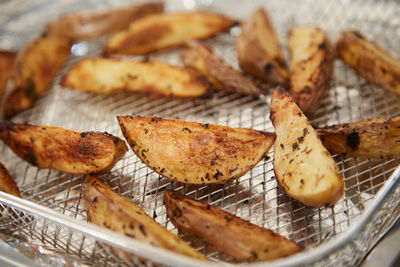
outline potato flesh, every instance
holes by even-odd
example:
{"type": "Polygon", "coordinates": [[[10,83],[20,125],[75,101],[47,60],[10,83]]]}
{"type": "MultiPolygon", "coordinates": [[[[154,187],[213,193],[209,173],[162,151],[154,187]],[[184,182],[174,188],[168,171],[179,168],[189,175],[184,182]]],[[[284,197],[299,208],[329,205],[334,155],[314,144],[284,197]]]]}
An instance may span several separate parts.
{"type": "Polygon", "coordinates": [[[15,64],[16,57],[16,53],[14,52],[8,51],[4,51],[0,50],[0,96],[2,96],[8,81],[11,77],[13,73],[15,64]]]}

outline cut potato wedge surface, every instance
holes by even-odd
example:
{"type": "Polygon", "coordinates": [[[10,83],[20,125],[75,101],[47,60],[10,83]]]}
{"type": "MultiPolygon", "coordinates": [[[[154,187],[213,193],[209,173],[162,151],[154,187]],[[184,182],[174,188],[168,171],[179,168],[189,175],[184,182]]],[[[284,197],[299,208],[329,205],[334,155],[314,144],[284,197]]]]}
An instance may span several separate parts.
{"type": "Polygon", "coordinates": [[[186,41],[193,39],[204,39],[212,37],[221,32],[226,31],[236,23],[234,20],[217,14],[197,11],[198,12],[176,13],[166,13],[149,16],[136,21],[130,24],[129,28],[113,35],[106,45],[105,50],[106,54],[115,54],[138,55],[145,54],[173,46],[181,45],[186,41]]]}
{"type": "Polygon", "coordinates": [[[10,51],[6,51],[0,50],[0,96],[2,96],[5,89],[7,83],[13,74],[14,70],[16,57],[17,53],[10,51]]]}
{"type": "Polygon", "coordinates": [[[21,195],[18,188],[16,183],[2,163],[0,163],[0,191],[2,191],[15,196],[20,197],[21,197],[21,195]]]}
{"type": "Polygon", "coordinates": [[[125,142],[119,138],[106,133],[90,132],[77,132],[58,127],[48,126],[40,126],[25,124],[20,124],[4,121],[0,123],[0,138],[19,156],[26,161],[40,168],[46,168],[55,169],[63,172],[75,174],[81,174],[105,172],[111,169],[119,159],[121,159],[127,150],[125,142]]]}
{"type": "Polygon", "coordinates": [[[95,58],[89,58],[81,61],[71,68],[61,84],[65,87],[85,92],[90,92],[100,94],[106,94],[126,92],[133,93],[140,93],[150,95],[167,96],[181,98],[189,98],[201,96],[207,93],[208,89],[208,84],[201,81],[187,71],[171,65],[158,61],[154,60],[143,62],[139,61],[115,59],[95,58]]]}
{"type": "Polygon", "coordinates": [[[239,177],[243,175],[260,161],[268,151],[274,142],[275,135],[271,133],[266,133],[255,130],[243,128],[232,128],[224,126],[150,117],[119,116],[118,120],[123,134],[134,152],[146,165],[156,172],[172,180],[189,184],[201,184],[222,183],[230,179],[239,177]]]}
{"type": "Polygon", "coordinates": [[[138,206],[129,199],[121,196],[115,192],[107,185],[94,176],[88,175],[84,183],[82,190],[82,196],[85,201],[86,211],[88,217],[88,221],[100,226],[133,238],[156,247],[160,247],[181,254],[194,258],[202,260],[207,260],[200,252],[190,246],[176,235],[170,232],[155,221],[149,216],[138,206]]]}
{"type": "Polygon", "coordinates": [[[271,119],[275,128],[276,136],[276,140],[274,146],[274,172],[279,183],[288,195],[308,206],[319,207],[327,205],[333,205],[343,196],[344,185],[338,167],[326,148],[322,144],[320,139],[308,120],[300,109],[295,103],[289,93],[282,88],[278,88],[273,92],[271,103],[271,119]]]}

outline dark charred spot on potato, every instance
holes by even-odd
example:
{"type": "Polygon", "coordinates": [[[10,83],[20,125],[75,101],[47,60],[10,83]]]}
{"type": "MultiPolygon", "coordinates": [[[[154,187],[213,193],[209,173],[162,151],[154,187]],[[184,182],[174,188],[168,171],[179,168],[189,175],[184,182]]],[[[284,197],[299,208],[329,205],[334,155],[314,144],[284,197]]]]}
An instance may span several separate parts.
{"type": "Polygon", "coordinates": [[[143,224],[140,224],[139,227],[139,229],[144,236],[147,236],[147,233],[146,232],[143,224]]]}
{"type": "Polygon", "coordinates": [[[135,147],[136,145],[135,141],[134,140],[130,140],[129,143],[131,147],[135,147]]]}
{"type": "Polygon", "coordinates": [[[229,173],[231,173],[235,172],[238,168],[239,167],[235,167],[237,168],[229,169],[229,173]]]}
{"type": "Polygon", "coordinates": [[[172,212],[172,216],[175,218],[180,218],[182,216],[182,212],[181,210],[177,208],[178,209],[174,209],[172,212]]]}
{"type": "Polygon", "coordinates": [[[301,178],[300,183],[304,185],[304,179],[302,179],[301,178]]]}
{"type": "Polygon", "coordinates": [[[132,223],[130,223],[129,226],[130,229],[134,230],[135,228],[134,224],[132,223]]]}
{"type": "Polygon", "coordinates": [[[284,69],[286,68],[286,64],[282,58],[280,57],[276,57],[275,56],[274,61],[278,63],[279,66],[284,69]]]}
{"type": "Polygon", "coordinates": [[[206,129],[208,128],[209,124],[201,124],[202,127],[206,129]]]}
{"type": "Polygon", "coordinates": [[[147,134],[148,134],[148,129],[144,129],[144,133],[147,134]]]}
{"type": "Polygon", "coordinates": [[[215,165],[216,162],[219,158],[217,154],[211,161],[210,164],[211,166],[215,165]]]}
{"type": "Polygon", "coordinates": [[[124,133],[126,132],[126,127],[122,124],[120,124],[121,131],[124,133]]]}
{"type": "Polygon", "coordinates": [[[300,147],[298,146],[297,142],[296,142],[292,144],[292,150],[294,151],[300,147]]]}
{"type": "Polygon", "coordinates": [[[107,223],[107,222],[104,221],[103,224],[104,227],[108,229],[110,229],[110,227],[107,223]]]}
{"type": "Polygon", "coordinates": [[[227,223],[231,222],[234,218],[232,215],[225,215],[224,218],[227,223]]]}
{"type": "Polygon", "coordinates": [[[304,140],[304,136],[301,136],[297,138],[297,139],[300,145],[304,140]]]}
{"type": "Polygon", "coordinates": [[[156,219],[158,216],[155,210],[153,212],[153,219],[156,219]]]}
{"type": "Polygon", "coordinates": [[[269,63],[267,63],[264,67],[264,72],[268,73],[274,68],[273,64],[269,63]]]}
{"type": "Polygon", "coordinates": [[[119,141],[119,138],[115,137],[112,137],[114,145],[115,143],[116,145],[119,141]]]}
{"type": "Polygon", "coordinates": [[[207,204],[206,209],[209,210],[211,209],[211,205],[207,204]]]}
{"type": "Polygon", "coordinates": [[[221,172],[217,169],[214,175],[213,176],[214,179],[217,180],[218,180],[219,176],[223,176],[223,173],[221,172]]]}
{"type": "MultiPolygon", "coordinates": [[[[129,117],[132,121],[134,117],[131,115],[129,115],[129,117]]],[[[139,115],[138,117],[140,117],[139,115]]]]}
{"type": "Polygon", "coordinates": [[[86,132],[83,132],[80,134],[81,138],[85,138],[87,134],[86,132]]]}
{"type": "Polygon", "coordinates": [[[282,142],[280,145],[280,146],[283,150],[284,148],[284,146],[282,142]]]}
{"type": "Polygon", "coordinates": [[[251,259],[254,260],[258,259],[258,254],[254,251],[252,249],[251,254],[251,259]]]}
{"type": "Polygon", "coordinates": [[[326,46],[326,42],[323,42],[318,45],[318,49],[325,49],[327,45],[326,46]]]}
{"type": "Polygon", "coordinates": [[[301,114],[303,113],[299,112],[297,113],[298,117],[301,117],[303,115],[301,114]]]}
{"type": "Polygon", "coordinates": [[[358,38],[361,39],[365,39],[364,36],[360,35],[362,34],[357,31],[353,31],[352,33],[358,38]]]}
{"type": "Polygon", "coordinates": [[[165,172],[165,168],[162,168],[160,171],[160,173],[164,173],[165,172]]]}
{"type": "Polygon", "coordinates": [[[128,237],[135,238],[137,237],[133,234],[129,233],[125,233],[128,237]]]}
{"type": "Polygon", "coordinates": [[[206,173],[205,178],[208,180],[210,180],[209,175],[209,173],[206,173]]]}
{"type": "Polygon", "coordinates": [[[271,157],[267,155],[264,157],[265,162],[266,161],[267,161],[271,159],[271,157]]]}
{"type": "Polygon", "coordinates": [[[290,176],[292,176],[292,172],[288,172],[288,176],[292,177],[290,176]]]}
{"type": "Polygon", "coordinates": [[[346,143],[351,149],[356,150],[357,150],[358,147],[360,142],[359,136],[357,132],[354,132],[348,135],[347,135],[346,139],[346,143]]]}
{"type": "Polygon", "coordinates": [[[386,70],[384,67],[380,67],[381,72],[384,74],[386,74],[387,71],[386,70]]]}
{"type": "Polygon", "coordinates": [[[94,197],[92,202],[95,203],[98,201],[98,197],[96,197],[98,196],[94,197]]]}
{"type": "Polygon", "coordinates": [[[137,75],[133,75],[130,73],[128,73],[127,76],[129,79],[134,80],[138,78],[138,76],[137,75]]]}
{"type": "Polygon", "coordinates": [[[183,132],[188,131],[186,132],[191,133],[191,130],[189,128],[185,127],[182,129],[183,132]]]}
{"type": "Polygon", "coordinates": [[[27,161],[33,165],[37,166],[37,160],[33,150],[30,146],[27,150],[26,157],[27,161]]]}

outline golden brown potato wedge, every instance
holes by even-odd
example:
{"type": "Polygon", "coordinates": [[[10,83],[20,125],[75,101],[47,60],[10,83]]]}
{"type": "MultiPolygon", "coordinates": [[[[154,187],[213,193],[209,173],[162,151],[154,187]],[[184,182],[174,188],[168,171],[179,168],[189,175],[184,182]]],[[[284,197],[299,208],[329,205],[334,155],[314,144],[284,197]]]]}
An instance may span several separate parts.
{"type": "Polygon", "coordinates": [[[355,70],[358,74],[369,82],[395,94],[400,95],[400,60],[394,57],[375,43],[367,39],[358,32],[356,31],[345,31],[341,36],[336,45],[338,56],[348,65],[355,70]]]}
{"type": "Polygon", "coordinates": [[[187,71],[179,68],[156,60],[152,60],[144,62],[131,60],[96,58],[89,58],[81,61],[71,68],[68,73],[64,78],[62,84],[65,87],[74,89],[85,92],[91,92],[101,94],[105,94],[127,92],[182,98],[197,97],[206,94],[208,90],[208,84],[198,79],[187,71]]]}
{"type": "Polygon", "coordinates": [[[355,122],[335,125],[318,129],[317,130],[323,144],[332,154],[342,154],[349,157],[370,158],[388,158],[398,156],[400,155],[400,116],[397,116],[390,119],[380,118],[372,118],[355,122]]]}
{"type": "Polygon", "coordinates": [[[40,168],[49,168],[72,174],[81,174],[105,172],[111,169],[119,159],[120,160],[127,150],[125,142],[119,138],[106,133],[92,132],[77,132],[58,127],[46,126],[40,126],[14,123],[3,120],[0,124],[0,138],[20,157],[30,163],[40,168]]]}
{"type": "Polygon", "coordinates": [[[136,239],[156,247],[160,247],[183,255],[202,260],[207,260],[200,252],[190,246],[176,235],[170,232],[155,221],[149,216],[138,206],[129,199],[121,196],[115,192],[107,185],[94,176],[88,175],[83,185],[82,194],[85,204],[88,221],[100,226],[136,239]]]}
{"type": "Polygon", "coordinates": [[[252,75],[266,82],[287,85],[289,78],[289,73],[276,36],[271,23],[265,10],[261,8],[257,10],[249,17],[242,22],[241,33],[237,38],[236,43],[236,47],[238,55],[239,66],[247,73],[252,75]]]}
{"type": "Polygon", "coordinates": [[[196,11],[198,12],[178,13],[166,13],[153,15],[137,20],[130,24],[129,28],[119,32],[112,36],[106,45],[105,50],[106,54],[115,54],[138,55],[145,54],[173,46],[178,46],[191,39],[206,39],[212,37],[221,32],[228,31],[236,22],[231,19],[218,14],[196,11]]]}
{"type": "Polygon", "coordinates": [[[119,116],[118,120],[123,134],[134,152],[146,165],[156,172],[172,180],[189,184],[201,184],[222,183],[230,179],[239,177],[243,175],[260,161],[268,151],[274,142],[275,135],[271,133],[266,133],[251,129],[241,128],[232,128],[224,126],[150,117],[119,116]]]}
{"type": "Polygon", "coordinates": [[[274,172],[279,183],[288,195],[308,206],[319,207],[326,205],[333,205],[343,196],[344,185],[338,167],[326,148],[323,145],[316,132],[311,125],[309,121],[293,100],[289,93],[282,88],[278,87],[273,93],[270,107],[271,109],[271,119],[275,128],[276,134],[276,141],[274,145],[274,172]]]}
{"type": "Polygon", "coordinates": [[[11,51],[6,51],[0,50],[0,96],[3,95],[6,85],[8,81],[12,76],[14,70],[14,66],[16,57],[16,53],[11,51]]]}
{"type": "Polygon", "coordinates": [[[68,38],[52,35],[42,35],[29,44],[27,46],[17,57],[15,76],[15,88],[7,98],[5,103],[4,112],[4,116],[8,119],[17,114],[32,107],[37,99],[47,88],[67,58],[70,52],[71,42],[68,38]]]}
{"type": "Polygon", "coordinates": [[[153,14],[159,13],[163,11],[163,3],[159,2],[150,2],[148,3],[136,4],[125,7],[95,11],[86,11],[67,14],[62,16],[57,20],[50,23],[47,28],[48,33],[67,37],[76,40],[87,40],[99,37],[103,35],[118,31],[128,26],[134,20],[153,14]]]}
{"type": "Polygon", "coordinates": [[[301,246],[294,242],[269,230],[250,223],[236,216],[214,207],[189,198],[172,191],[167,190],[164,195],[164,204],[167,211],[167,215],[173,224],[185,234],[193,235],[211,244],[218,250],[223,252],[239,261],[255,262],[256,261],[266,261],[276,259],[294,254],[302,250],[301,246]]]}
{"type": "Polygon", "coordinates": [[[19,190],[14,180],[9,173],[2,163],[0,163],[0,191],[2,191],[15,196],[20,197],[21,197],[19,190]]]}
{"type": "Polygon", "coordinates": [[[319,100],[323,92],[328,85],[332,74],[334,57],[333,48],[325,32],[321,29],[312,25],[296,26],[292,27],[289,33],[289,50],[291,55],[290,66],[290,91],[294,100],[304,113],[310,113],[316,110],[319,106],[319,100]]]}
{"type": "Polygon", "coordinates": [[[207,78],[214,87],[214,89],[235,92],[246,95],[256,95],[261,93],[259,89],[254,85],[252,81],[246,78],[226,64],[223,60],[215,55],[210,48],[209,48],[197,41],[191,40],[186,43],[187,48],[182,54],[182,59],[185,67],[207,78]]]}

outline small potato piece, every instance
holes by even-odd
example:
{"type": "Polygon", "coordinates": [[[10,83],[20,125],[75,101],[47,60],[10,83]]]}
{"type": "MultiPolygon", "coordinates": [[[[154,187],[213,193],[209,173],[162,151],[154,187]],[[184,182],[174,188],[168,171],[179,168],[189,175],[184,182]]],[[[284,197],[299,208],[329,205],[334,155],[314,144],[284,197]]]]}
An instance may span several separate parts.
{"type": "Polygon", "coordinates": [[[4,112],[5,119],[9,119],[15,115],[32,107],[41,94],[46,91],[49,85],[69,55],[72,42],[68,38],[51,35],[42,35],[29,44],[27,46],[17,57],[15,76],[15,88],[7,98],[5,103],[4,112]]]}
{"type": "Polygon", "coordinates": [[[323,92],[328,85],[332,74],[334,57],[333,48],[324,31],[318,27],[310,25],[311,26],[296,26],[292,27],[289,33],[289,48],[291,56],[290,65],[290,72],[291,94],[294,100],[304,113],[310,113],[316,110],[319,106],[319,100],[323,92]]]}
{"type": "Polygon", "coordinates": [[[274,142],[275,135],[271,133],[266,133],[251,129],[241,128],[232,128],[224,126],[152,117],[119,116],[118,119],[122,132],[135,154],[152,170],[172,180],[188,184],[201,184],[222,183],[230,179],[239,177],[243,175],[260,161],[268,151],[274,142]]]}
{"type": "Polygon", "coordinates": [[[6,192],[7,193],[21,198],[21,196],[18,188],[14,180],[9,173],[2,163],[0,163],[0,191],[6,192]]]}
{"type": "Polygon", "coordinates": [[[265,10],[261,8],[257,10],[249,17],[243,21],[241,28],[241,32],[236,41],[236,45],[238,56],[239,65],[245,72],[254,76],[257,78],[270,83],[287,85],[289,78],[289,73],[276,36],[271,23],[265,10]]]}
{"type": "Polygon", "coordinates": [[[38,126],[26,124],[21,124],[4,121],[0,123],[0,138],[20,157],[26,161],[40,168],[46,168],[55,169],[63,172],[75,174],[81,174],[105,172],[111,169],[119,159],[120,160],[127,150],[125,142],[119,138],[106,133],[86,132],[77,132],[58,127],[46,126],[38,126]]]}
{"type": "Polygon", "coordinates": [[[182,53],[182,60],[186,68],[190,69],[199,74],[204,75],[217,90],[221,90],[235,92],[245,95],[256,95],[261,93],[259,89],[249,80],[223,62],[223,60],[215,55],[209,48],[197,41],[190,41],[186,43],[188,48],[182,53]]]}
{"type": "Polygon", "coordinates": [[[201,81],[187,71],[171,65],[155,60],[144,62],[130,60],[95,58],[89,58],[81,61],[71,68],[61,84],[65,87],[70,88],[85,92],[91,92],[99,94],[106,94],[126,92],[139,93],[150,95],[167,96],[171,97],[184,98],[198,97],[207,93],[209,85],[201,81]]]}
{"type": "Polygon", "coordinates": [[[106,34],[120,30],[129,25],[134,20],[153,14],[159,13],[163,11],[163,3],[159,2],[149,2],[151,3],[136,4],[125,7],[95,11],[86,11],[67,14],[62,16],[57,20],[50,23],[47,28],[48,33],[67,37],[74,40],[88,40],[96,38],[106,34]]]}
{"type": "Polygon", "coordinates": [[[106,54],[142,55],[169,47],[181,45],[186,41],[193,39],[206,39],[212,37],[221,32],[227,31],[236,23],[231,19],[218,14],[196,11],[198,12],[176,13],[166,13],[153,15],[137,20],[130,24],[129,28],[113,35],[106,45],[105,50],[106,54]]]}
{"type": "Polygon", "coordinates": [[[323,144],[332,154],[342,154],[348,157],[371,158],[388,158],[395,157],[400,155],[400,116],[397,116],[390,119],[380,118],[373,118],[345,124],[340,124],[322,128],[317,130],[323,144]]]}
{"type": "Polygon", "coordinates": [[[271,109],[271,119],[275,128],[276,134],[276,141],[274,145],[274,172],[279,183],[288,195],[308,206],[319,207],[327,205],[333,205],[342,197],[344,189],[344,184],[339,171],[338,167],[326,148],[322,144],[320,139],[308,120],[300,109],[295,103],[289,93],[282,88],[278,87],[273,93],[270,107],[271,109]]]}
{"type": "Polygon", "coordinates": [[[15,61],[16,57],[16,53],[11,51],[6,51],[0,50],[0,96],[2,96],[6,86],[7,82],[11,77],[13,73],[14,69],[15,61]]]}
{"type": "Polygon", "coordinates": [[[358,74],[369,82],[395,94],[400,95],[400,60],[394,57],[375,43],[367,39],[358,32],[354,31],[347,31],[342,33],[342,34],[336,45],[338,56],[348,65],[355,70],[358,74]]]}
{"type": "Polygon", "coordinates": [[[87,216],[89,221],[99,226],[104,227],[116,232],[138,240],[156,247],[160,247],[165,249],[197,259],[206,260],[204,256],[194,248],[190,246],[176,235],[170,232],[155,221],[149,216],[138,206],[129,199],[121,196],[115,192],[107,185],[94,176],[88,175],[83,185],[82,191],[82,195],[85,202],[87,216]]]}
{"type": "Polygon", "coordinates": [[[172,191],[167,190],[164,195],[164,204],[166,208],[168,217],[175,226],[185,234],[192,235],[202,239],[211,244],[218,250],[223,252],[239,261],[255,262],[256,261],[266,261],[276,259],[294,254],[302,250],[301,246],[294,242],[269,230],[250,223],[236,216],[214,207],[189,198],[172,191]]]}

